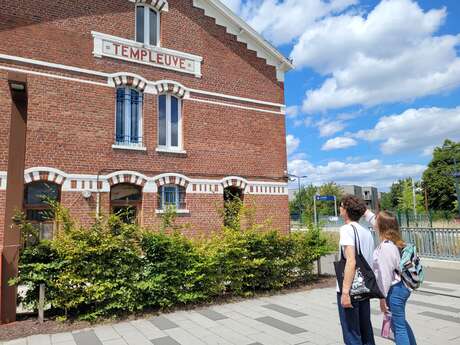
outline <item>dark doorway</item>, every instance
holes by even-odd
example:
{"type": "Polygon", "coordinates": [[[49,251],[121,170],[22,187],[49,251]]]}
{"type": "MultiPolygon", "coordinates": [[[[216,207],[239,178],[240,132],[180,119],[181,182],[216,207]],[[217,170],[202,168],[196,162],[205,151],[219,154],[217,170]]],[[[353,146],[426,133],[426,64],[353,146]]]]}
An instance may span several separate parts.
{"type": "Polygon", "coordinates": [[[241,211],[243,207],[243,197],[244,197],[242,189],[234,186],[229,186],[224,189],[224,226],[231,228],[236,230],[240,228],[240,219],[241,211]]]}
{"type": "Polygon", "coordinates": [[[112,213],[116,214],[124,222],[128,224],[132,224],[136,223],[139,211],[141,207],[142,201],[142,191],[141,187],[131,184],[117,184],[111,188],[111,207],[112,213]]]}

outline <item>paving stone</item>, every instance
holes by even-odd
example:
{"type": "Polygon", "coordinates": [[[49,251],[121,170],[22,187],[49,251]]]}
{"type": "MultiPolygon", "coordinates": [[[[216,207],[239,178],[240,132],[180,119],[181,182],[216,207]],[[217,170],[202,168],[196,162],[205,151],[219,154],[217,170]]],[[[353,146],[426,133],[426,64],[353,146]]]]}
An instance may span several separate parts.
{"type": "Polygon", "coordinates": [[[409,299],[408,304],[409,304],[426,307],[434,309],[437,309],[442,311],[446,311],[454,313],[460,313],[460,308],[457,308],[449,306],[445,306],[437,304],[429,303],[420,301],[410,300],[409,299]]]}
{"type": "Polygon", "coordinates": [[[127,344],[124,340],[120,338],[121,339],[113,339],[105,341],[103,341],[103,345],[127,345],[127,344]]]}
{"type": "Polygon", "coordinates": [[[159,329],[162,330],[166,330],[174,328],[177,328],[178,326],[177,324],[171,321],[164,316],[159,316],[151,319],[150,322],[159,329]]]}
{"type": "Polygon", "coordinates": [[[74,339],[77,344],[78,345],[103,345],[101,341],[96,335],[93,329],[89,331],[82,331],[77,333],[73,333],[73,335],[74,339]]]}
{"type": "Polygon", "coordinates": [[[178,342],[182,345],[204,345],[206,344],[190,333],[180,328],[176,328],[174,329],[166,330],[165,332],[172,338],[178,342]]]}
{"type": "Polygon", "coordinates": [[[437,319],[443,320],[451,322],[460,323],[460,319],[459,317],[455,317],[448,315],[440,314],[428,311],[424,312],[418,314],[421,315],[431,317],[437,319]]]}
{"type": "Polygon", "coordinates": [[[152,340],[151,342],[155,345],[181,345],[180,343],[176,341],[172,338],[168,336],[164,337],[152,340]]]}
{"type": "Polygon", "coordinates": [[[68,332],[64,333],[52,334],[51,337],[51,341],[53,345],[56,344],[58,344],[64,342],[74,342],[74,337],[73,339],[72,333],[68,332]]]}
{"type": "Polygon", "coordinates": [[[305,332],[307,332],[307,330],[301,328],[283,321],[277,319],[272,317],[266,316],[268,317],[257,318],[256,320],[278,329],[286,332],[290,334],[297,334],[305,332]]]}
{"type": "Polygon", "coordinates": [[[2,343],[4,345],[27,345],[27,338],[20,338],[22,339],[17,339],[9,341],[2,343]]]}
{"type": "Polygon", "coordinates": [[[115,330],[112,326],[99,326],[94,329],[94,331],[97,336],[100,340],[104,342],[108,340],[120,339],[121,337],[115,330]]]}
{"type": "Polygon", "coordinates": [[[164,332],[160,330],[156,327],[150,322],[146,320],[136,320],[131,322],[132,325],[144,335],[147,339],[151,339],[160,338],[166,336],[164,332]]]}
{"type": "Polygon", "coordinates": [[[50,335],[35,335],[27,337],[27,344],[30,345],[49,345],[51,344],[51,340],[50,335]]]}
{"type": "Polygon", "coordinates": [[[299,312],[299,311],[288,308],[281,305],[275,304],[266,304],[268,305],[263,305],[264,308],[270,309],[286,315],[292,317],[296,318],[299,317],[306,316],[307,314],[299,312]]]}
{"type": "Polygon", "coordinates": [[[200,309],[202,310],[197,310],[196,312],[214,321],[223,320],[223,319],[227,319],[228,317],[211,309],[200,309]]]}

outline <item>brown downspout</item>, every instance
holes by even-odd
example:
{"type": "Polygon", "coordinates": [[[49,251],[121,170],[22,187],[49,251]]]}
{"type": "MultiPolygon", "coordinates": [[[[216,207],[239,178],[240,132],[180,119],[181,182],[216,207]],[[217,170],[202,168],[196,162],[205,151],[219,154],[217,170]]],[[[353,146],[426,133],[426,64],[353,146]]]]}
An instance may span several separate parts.
{"type": "Polygon", "coordinates": [[[25,74],[15,73],[8,73],[8,81],[11,93],[12,103],[9,132],[8,168],[7,173],[7,182],[3,242],[1,250],[0,309],[0,323],[8,323],[16,321],[16,301],[17,287],[8,285],[10,279],[17,276],[18,270],[18,261],[19,251],[21,244],[21,238],[20,233],[13,223],[12,219],[14,215],[18,210],[22,210],[24,187],[24,176],[26,143],[27,111],[28,102],[27,89],[27,79],[25,74]]]}

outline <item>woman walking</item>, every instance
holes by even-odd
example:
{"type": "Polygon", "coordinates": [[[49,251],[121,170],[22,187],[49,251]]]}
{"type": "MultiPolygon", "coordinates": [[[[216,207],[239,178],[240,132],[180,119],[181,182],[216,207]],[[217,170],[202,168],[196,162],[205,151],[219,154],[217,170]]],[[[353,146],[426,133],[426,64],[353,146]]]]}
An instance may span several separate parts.
{"type": "Polygon", "coordinates": [[[402,239],[397,219],[391,213],[383,211],[379,213],[377,217],[371,212],[367,211],[365,215],[367,220],[372,223],[380,238],[381,243],[374,252],[373,259],[373,267],[380,290],[387,299],[380,299],[380,308],[383,313],[391,312],[392,318],[391,324],[395,337],[395,341],[397,345],[416,345],[416,341],[412,330],[406,319],[405,307],[411,291],[404,283],[401,279],[400,268],[400,262],[401,258],[400,251],[406,246],[402,239]]]}

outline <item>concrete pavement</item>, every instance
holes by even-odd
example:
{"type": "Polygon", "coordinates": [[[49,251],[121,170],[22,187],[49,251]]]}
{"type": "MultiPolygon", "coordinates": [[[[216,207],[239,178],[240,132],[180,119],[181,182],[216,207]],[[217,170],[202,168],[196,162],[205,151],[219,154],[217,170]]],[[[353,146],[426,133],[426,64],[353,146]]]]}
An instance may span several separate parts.
{"type": "MultiPolygon", "coordinates": [[[[75,332],[49,335],[38,335],[3,343],[2,345],[150,345],[219,345],[255,345],[259,344],[272,345],[297,344],[326,345],[343,344],[337,312],[336,298],[334,288],[326,288],[260,298],[188,311],[181,311],[152,318],[118,323],[108,326],[102,326],[75,332]]],[[[460,344],[460,284],[428,282],[424,287],[431,292],[415,292],[411,298],[407,308],[408,318],[416,335],[419,345],[446,344],[460,344]]],[[[372,319],[378,345],[392,344],[379,336],[382,320],[377,301],[372,302],[372,319]]]]}

